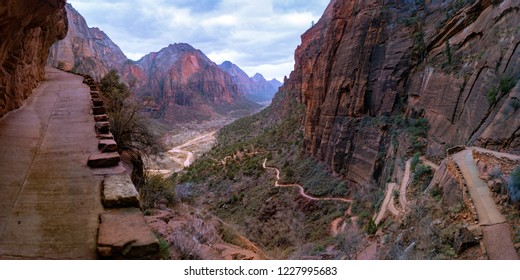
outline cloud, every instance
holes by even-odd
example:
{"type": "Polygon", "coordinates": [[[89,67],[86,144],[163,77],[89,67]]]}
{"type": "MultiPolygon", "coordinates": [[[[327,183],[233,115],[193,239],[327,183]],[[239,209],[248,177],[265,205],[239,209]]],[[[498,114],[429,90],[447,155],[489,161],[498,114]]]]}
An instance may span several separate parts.
{"type": "Polygon", "coordinates": [[[201,50],[211,59],[217,63],[229,60],[238,65],[251,76],[260,71],[268,80],[275,77],[280,79],[289,74],[294,64],[293,58],[294,50],[300,42],[300,35],[310,27],[312,21],[318,21],[329,0],[191,0],[117,0],[113,1],[91,0],[68,0],[85,18],[89,26],[101,28],[125,53],[130,58],[136,60],[151,52],[155,52],[172,43],[188,43],[201,50]]]}

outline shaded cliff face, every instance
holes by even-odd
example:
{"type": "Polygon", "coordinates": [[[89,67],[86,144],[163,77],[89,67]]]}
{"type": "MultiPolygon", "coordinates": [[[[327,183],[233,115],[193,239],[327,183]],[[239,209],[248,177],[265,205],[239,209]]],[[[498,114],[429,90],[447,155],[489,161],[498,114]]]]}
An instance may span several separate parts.
{"type": "Polygon", "coordinates": [[[266,81],[262,75],[258,73],[254,76],[250,77],[241,69],[236,65],[228,61],[224,61],[219,67],[230,75],[239,88],[244,94],[246,98],[252,101],[257,102],[271,101],[278,89],[281,85],[281,83],[275,79],[270,81],[266,81]]]}
{"type": "Polygon", "coordinates": [[[226,114],[230,111],[255,108],[254,104],[245,100],[243,93],[234,82],[231,76],[221,69],[200,51],[187,44],[172,44],[156,53],[152,53],[139,60],[136,64],[140,69],[133,67],[126,67],[124,77],[137,80],[136,88],[140,95],[155,102],[163,118],[168,121],[187,121],[195,119],[207,119],[219,115],[226,114]],[[147,77],[144,83],[139,77],[147,77]]]}
{"type": "Polygon", "coordinates": [[[49,0],[41,1],[33,0],[23,1],[7,0],[0,3],[0,49],[0,116],[22,105],[23,101],[31,94],[31,90],[37,86],[38,82],[44,79],[44,68],[48,54],[48,48],[56,41],[64,37],[67,30],[66,12],[64,8],[65,0],[49,0]]]}
{"type": "Polygon", "coordinates": [[[50,50],[48,64],[62,69],[92,76],[94,79],[99,80],[111,69],[121,70],[128,59],[121,50],[104,32],[97,28],[89,28],[84,18],[69,4],[66,5],[69,27],[66,38],[55,43],[50,50]]]}
{"type": "MultiPolygon", "coordinates": [[[[329,5],[320,21],[302,36],[302,42],[295,54],[295,69],[280,91],[286,93],[285,98],[295,99],[306,106],[304,125],[304,150],[329,166],[334,172],[356,185],[362,185],[381,178],[380,170],[392,141],[386,125],[377,125],[377,119],[402,115],[408,119],[425,117],[430,127],[424,152],[430,157],[443,157],[445,148],[457,144],[479,145],[493,148],[519,151],[519,140],[518,85],[520,61],[519,1],[504,1],[494,5],[489,1],[427,1],[422,5],[412,1],[355,1],[334,1],[329,5]]],[[[402,140],[398,145],[408,145],[402,140]]]]}

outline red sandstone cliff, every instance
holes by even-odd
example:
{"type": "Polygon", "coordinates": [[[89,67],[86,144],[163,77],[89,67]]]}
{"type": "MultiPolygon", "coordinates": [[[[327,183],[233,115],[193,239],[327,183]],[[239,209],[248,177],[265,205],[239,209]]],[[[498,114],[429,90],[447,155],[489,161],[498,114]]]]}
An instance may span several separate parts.
{"type": "Polygon", "coordinates": [[[50,50],[48,65],[83,74],[87,74],[98,80],[102,77],[107,74],[110,69],[115,69],[120,71],[128,60],[124,53],[121,50],[104,32],[97,28],[90,28],[83,17],[68,3],[66,6],[69,27],[66,38],[54,44],[50,50]]]}
{"type": "MultiPolygon", "coordinates": [[[[403,115],[408,119],[426,117],[430,127],[425,150],[429,157],[443,156],[445,147],[458,144],[477,145],[520,152],[519,85],[504,93],[500,84],[509,79],[514,86],[520,77],[520,28],[519,1],[505,0],[493,5],[489,0],[459,2],[443,1],[383,1],[347,1],[333,0],[318,23],[302,36],[302,43],[295,52],[296,68],[279,92],[287,93],[284,98],[294,99],[306,106],[304,125],[304,150],[325,163],[336,173],[341,175],[355,185],[363,185],[381,179],[381,170],[385,162],[383,158],[394,147],[387,126],[377,123],[382,118],[403,115]]],[[[397,145],[406,146],[406,141],[400,141],[397,145]]]]}
{"type": "Polygon", "coordinates": [[[222,70],[199,50],[194,49],[191,45],[181,43],[170,45],[156,53],[152,53],[144,57],[135,64],[140,68],[132,67],[127,67],[123,76],[127,79],[135,78],[137,81],[136,90],[140,95],[153,100],[166,121],[189,121],[195,119],[206,119],[237,110],[250,110],[256,107],[253,103],[249,102],[244,98],[243,93],[234,82],[229,74],[222,70]],[[142,77],[147,77],[143,83],[142,77]]]}
{"type": "Polygon", "coordinates": [[[257,102],[271,101],[278,89],[281,85],[281,83],[275,79],[270,81],[266,81],[262,74],[257,73],[254,77],[250,77],[241,69],[236,65],[228,61],[226,61],[219,65],[219,68],[227,72],[232,78],[239,88],[244,94],[246,98],[252,101],[257,102]]]}
{"type": "Polygon", "coordinates": [[[25,1],[5,0],[0,3],[0,116],[21,106],[22,102],[31,94],[32,89],[36,87],[39,81],[44,80],[44,68],[48,54],[48,48],[57,40],[61,39],[65,36],[67,29],[66,13],[64,8],[66,0],[29,0],[25,1]]]}

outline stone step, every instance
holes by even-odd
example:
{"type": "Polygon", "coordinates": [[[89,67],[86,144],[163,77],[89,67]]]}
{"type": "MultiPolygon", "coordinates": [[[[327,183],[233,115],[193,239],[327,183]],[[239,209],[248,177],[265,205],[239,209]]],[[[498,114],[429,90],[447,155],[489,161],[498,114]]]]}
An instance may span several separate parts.
{"type": "Polygon", "coordinates": [[[93,114],[95,115],[99,115],[106,114],[106,109],[103,107],[95,107],[91,108],[93,109],[93,114]]]}
{"type": "Polygon", "coordinates": [[[98,235],[97,249],[99,257],[106,259],[151,259],[155,258],[159,250],[158,240],[146,223],[143,215],[138,208],[121,208],[106,211],[100,215],[100,221],[98,235]]]}
{"type": "Polygon", "coordinates": [[[96,122],[107,122],[109,119],[107,115],[105,114],[101,114],[103,115],[95,115],[94,118],[96,122]]]}
{"type": "Polygon", "coordinates": [[[139,195],[135,187],[128,174],[122,174],[118,175],[112,175],[105,178],[103,182],[102,203],[105,208],[123,208],[140,207],[140,200],[139,195]]]}
{"type": "Polygon", "coordinates": [[[110,123],[108,122],[96,122],[95,125],[96,132],[99,134],[105,134],[110,132],[110,123]]]}
{"type": "Polygon", "coordinates": [[[118,149],[117,144],[113,139],[103,139],[99,141],[98,145],[98,149],[103,153],[117,152],[118,149]]]}
{"type": "Polygon", "coordinates": [[[90,94],[92,98],[99,98],[100,96],[99,92],[97,91],[90,91],[90,94]]]}
{"type": "Polygon", "coordinates": [[[97,137],[100,139],[114,139],[114,138],[113,134],[109,132],[110,133],[101,134],[97,134],[97,137]]]}
{"type": "Polygon", "coordinates": [[[117,166],[120,161],[120,155],[116,152],[112,153],[102,153],[90,155],[89,159],[88,160],[88,166],[94,168],[104,168],[117,166]]]}
{"type": "Polygon", "coordinates": [[[92,98],[92,102],[94,107],[100,107],[104,106],[104,103],[102,99],[98,98],[92,98]]]}

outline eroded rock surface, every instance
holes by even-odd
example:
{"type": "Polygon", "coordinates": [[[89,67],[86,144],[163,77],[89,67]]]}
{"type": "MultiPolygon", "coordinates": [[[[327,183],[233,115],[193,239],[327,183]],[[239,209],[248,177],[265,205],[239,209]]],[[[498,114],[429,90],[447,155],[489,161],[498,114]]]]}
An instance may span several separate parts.
{"type": "Polygon", "coordinates": [[[496,4],[483,0],[456,5],[449,1],[336,1],[330,3],[319,22],[302,35],[302,42],[295,52],[295,69],[280,91],[279,102],[295,100],[306,107],[304,123],[304,150],[323,162],[336,174],[341,175],[353,185],[360,186],[381,180],[381,171],[385,163],[382,157],[391,143],[391,137],[385,125],[378,124],[378,119],[401,116],[414,119],[426,118],[429,126],[425,152],[429,158],[443,158],[447,147],[463,144],[519,152],[519,87],[516,83],[520,77],[519,24],[519,2],[506,0],[496,4]]]}
{"type": "Polygon", "coordinates": [[[63,38],[67,31],[66,13],[64,8],[65,0],[30,0],[26,1],[6,0],[0,3],[0,49],[0,116],[21,106],[23,101],[30,95],[32,91],[44,77],[44,69],[47,59],[49,47],[56,41],[63,38]]]}

